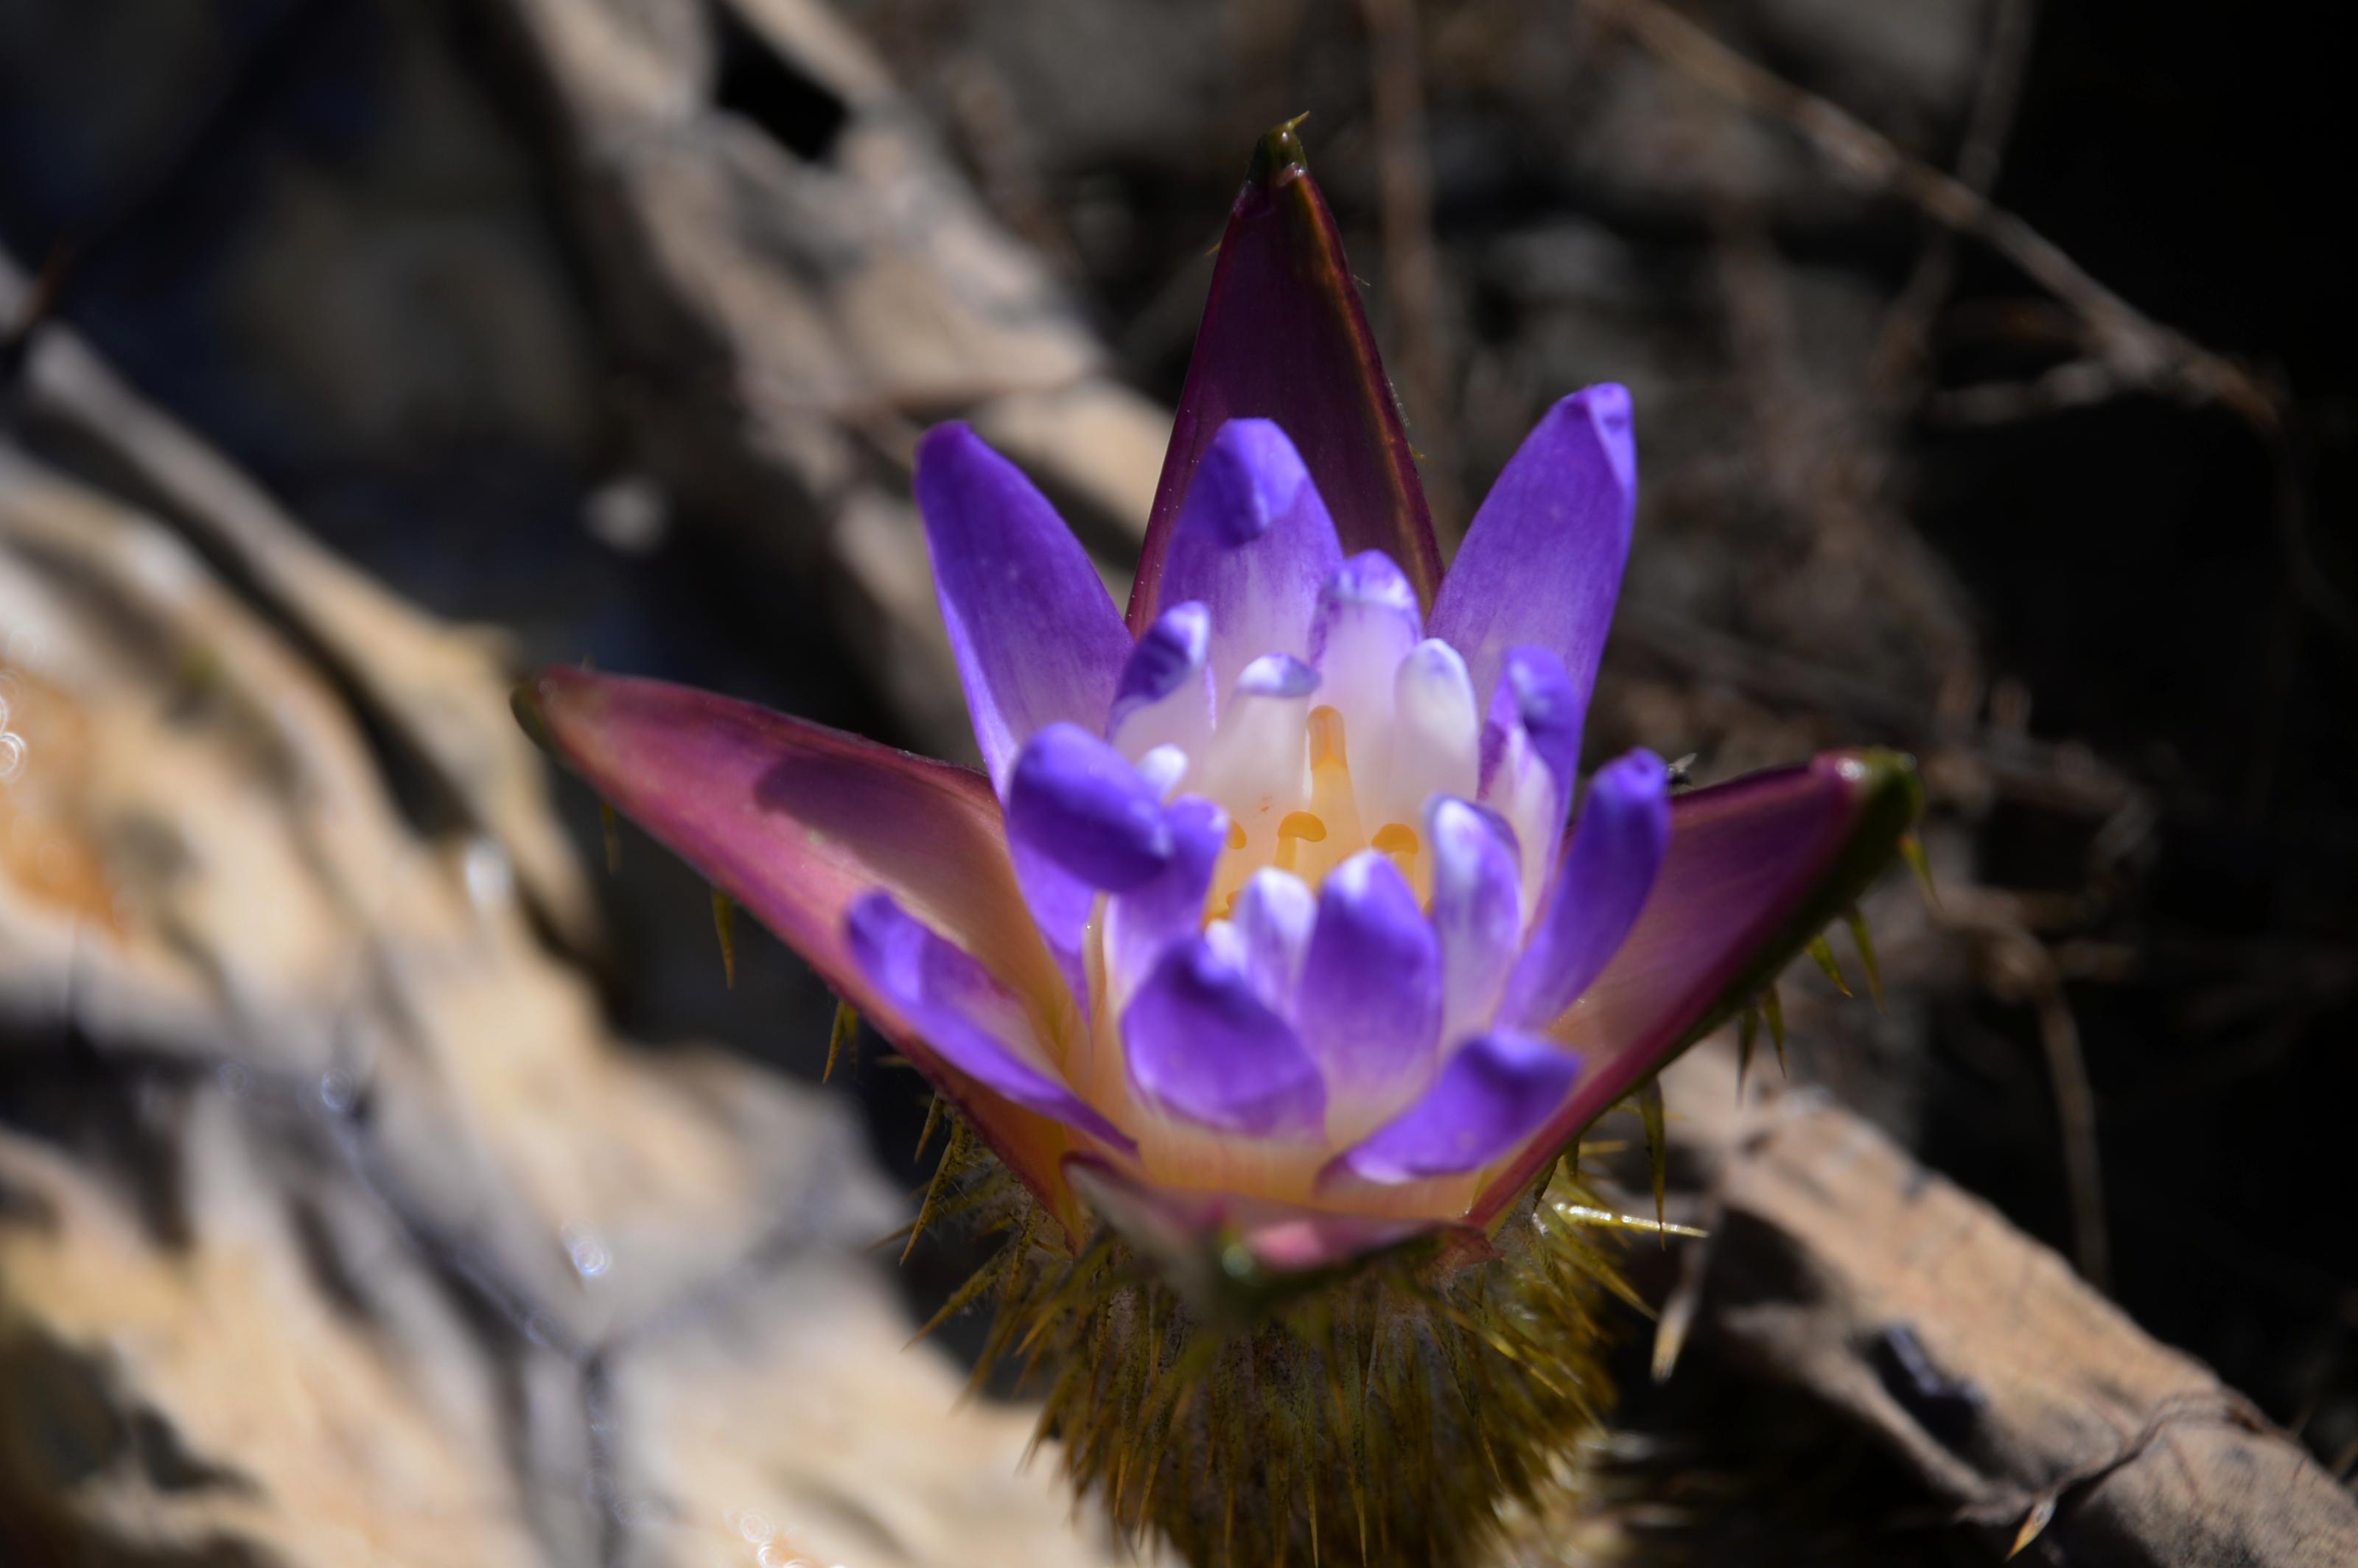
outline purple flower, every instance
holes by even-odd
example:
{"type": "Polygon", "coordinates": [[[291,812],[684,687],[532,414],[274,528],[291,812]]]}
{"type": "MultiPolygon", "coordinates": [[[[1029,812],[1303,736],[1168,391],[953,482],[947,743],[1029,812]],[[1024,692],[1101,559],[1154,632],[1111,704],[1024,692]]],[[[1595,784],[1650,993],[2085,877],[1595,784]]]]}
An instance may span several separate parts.
{"type": "Polygon", "coordinates": [[[1311,1267],[1431,1227],[1490,1228],[1585,1125],[1760,988],[1883,860],[1914,813],[1913,778],[1898,759],[1854,752],[1673,797],[1662,762],[1640,750],[1577,778],[1583,725],[1628,549],[1639,474],[1628,393],[1603,384],[1557,402],[1513,456],[1444,574],[1399,420],[1324,207],[1290,168],[1256,169],[1233,214],[1125,618],[1046,499],[962,423],[936,427],[919,445],[915,481],[941,604],[988,773],[976,774],[710,695],[621,677],[551,669],[518,694],[526,724],[599,790],[775,930],[924,1070],[1049,1209],[1078,1235],[1083,1200],[1114,1224],[1240,1236],[1268,1267],[1311,1267]]]}

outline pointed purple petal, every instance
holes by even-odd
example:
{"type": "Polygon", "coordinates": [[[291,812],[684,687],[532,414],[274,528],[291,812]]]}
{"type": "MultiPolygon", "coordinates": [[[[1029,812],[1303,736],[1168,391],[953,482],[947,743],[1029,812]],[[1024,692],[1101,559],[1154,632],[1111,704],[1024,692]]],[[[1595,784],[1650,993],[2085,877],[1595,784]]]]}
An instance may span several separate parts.
{"type": "Polygon", "coordinates": [[[1594,775],[1568,849],[1511,981],[1499,1017],[1510,1028],[1541,1028],[1565,1011],[1607,965],[1636,923],[1656,880],[1669,841],[1671,816],[1666,768],[1654,753],[1639,749],[1607,764],[1594,775]]]}
{"type": "Polygon", "coordinates": [[[1173,533],[1162,586],[1166,600],[1200,600],[1209,610],[1211,659],[1217,690],[1228,691],[1247,662],[1274,651],[1304,657],[1321,586],[1342,559],[1333,523],[1293,445],[1274,423],[1261,419],[1239,419],[1222,427],[1203,456],[1173,533]]]}
{"type": "Polygon", "coordinates": [[[957,1071],[867,976],[849,948],[846,916],[857,897],[882,887],[916,918],[944,933],[1027,1002],[1044,1034],[1076,1033],[1079,1011],[1026,912],[1010,862],[999,804],[983,775],[708,693],[660,683],[555,667],[516,692],[515,707],[525,728],[614,806],[696,868],[794,949],[948,1094],[998,1152],[1061,1218],[1076,1217],[1057,1162],[1073,1140],[1060,1126],[1006,1102],[957,1071]]]}
{"type": "Polygon", "coordinates": [[[1209,660],[1211,621],[1209,610],[1200,601],[1186,601],[1166,609],[1139,638],[1119,678],[1107,733],[1115,748],[1134,761],[1156,746],[1175,745],[1191,757],[1199,756],[1212,731],[1215,714],[1214,685],[1209,660]]]}
{"type": "Polygon", "coordinates": [[[1056,965],[1066,989],[1087,1020],[1090,991],[1085,946],[1089,924],[1096,912],[1098,890],[1023,838],[1011,836],[1008,848],[1017,884],[1025,906],[1056,965]]]}
{"type": "Polygon", "coordinates": [[[1353,855],[1330,873],[1320,892],[1317,919],[1303,965],[1297,1011],[1304,1043],[1338,1096],[1376,1097],[1430,1073],[1438,1045],[1444,997],[1438,942],[1408,882],[1387,857],[1371,849],[1353,855]]]}
{"type": "Polygon", "coordinates": [[[1610,384],[1587,389],[1558,402],[1522,443],[1477,511],[1429,616],[1430,632],[1456,646],[1466,658],[1478,693],[1491,691],[1509,647],[1527,643],[1549,649],[1563,662],[1578,709],[1587,705],[1626,565],[1636,499],[1636,460],[1628,392],[1610,384]]]}
{"type": "Polygon", "coordinates": [[[855,901],[845,920],[849,951],[868,979],[955,1069],[1007,1100],[1084,1131],[1118,1149],[1134,1150],[1135,1144],[1065,1085],[1030,1034],[1030,1025],[1021,1004],[978,961],[903,911],[890,894],[877,890],[855,901]]]}
{"type": "Polygon", "coordinates": [[[1344,1173],[1371,1183],[1387,1185],[1473,1171],[1500,1159],[1544,1124],[1563,1101],[1580,1074],[1580,1057],[1548,1040],[1501,1033],[1475,1037],[1451,1057],[1429,1089],[1403,1112],[1333,1161],[1324,1180],[1344,1173]]]}
{"type": "Polygon", "coordinates": [[[1922,792],[1910,761],[1891,752],[1825,753],[1806,766],[1764,773],[1673,797],[1669,848],[1646,908],[1606,970],[1548,1033],[1582,1053],[1589,1069],[1568,1102],[1483,1191],[1467,1220],[1485,1226],[1582,1130],[1686,1046],[1751,1000],[1888,865],[1921,808],[1922,792]]]}
{"type": "Polygon", "coordinates": [[[1120,1029],[1130,1081],[1144,1100],[1170,1115],[1218,1130],[1269,1137],[1316,1134],[1323,1126],[1325,1095],[1320,1074],[1293,1028],[1256,995],[1249,979],[1232,955],[1201,935],[1171,947],[1122,1013],[1120,1029]]]}
{"type": "Polygon", "coordinates": [[[1174,842],[1157,789],[1115,750],[1076,724],[1058,722],[1041,730],[1022,749],[1007,784],[1006,826],[1011,840],[1034,851],[1092,888],[1117,892],[1139,886],[1159,873],[1170,860],[1174,842]]]}
{"type": "Polygon", "coordinates": [[[1303,164],[1300,142],[1289,128],[1263,137],[1227,227],[1144,543],[1128,617],[1133,629],[1147,624],[1163,600],[1163,576],[1181,503],[1206,450],[1227,421],[1246,416],[1275,419],[1295,444],[1339,530],[1343,550],[1382,549],[1403,567],[1427,605],[1441,580],[1441,562],[1411,450],[1331,217],[1303,164]]]}
{"type": "Polygon", "coordinates": [[[1174,850],[1165,868],[1153,879],[1108,900],[1106,933],[1109,982],[1117,1007],[1151,974],[1165,948],[1197,933],[1203,925],[1205,902],[1229,829],[1227,814],[1208,800],[1189,796],[1174,802],[1167,814],[1174,850]]]}
{"type": "Polygon", "coordinates": [[[1523,941],[1518,852],[1489,817],[1478,808],[1456,797],[1437,797],[1427,812],[1425,832],[1433,858],[1432,921],[1440,946],[1444,991],[1443,1041],[1453,1042],[1488,1024],[1523,941]]]}
{"type": "Polygon", "coordinates": [[[1009,770],[1024,741],[1044,726],[1063,719],[1100,733],[1106,725],[1119,674],[1130,652],[1130,639],[1087,554],[1044,496],[1015,467],[992,450],[962,422],[936,427],[918,444],[914,479],[941,610],[966,692],[978,743],[995,786],[1003,792],[1009,770]]]}

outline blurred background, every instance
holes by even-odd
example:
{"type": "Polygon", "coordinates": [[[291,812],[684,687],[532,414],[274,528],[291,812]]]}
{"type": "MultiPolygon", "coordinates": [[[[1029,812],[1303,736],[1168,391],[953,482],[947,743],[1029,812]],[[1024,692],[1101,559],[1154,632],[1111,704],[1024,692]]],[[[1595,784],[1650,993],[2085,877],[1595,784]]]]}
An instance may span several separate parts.
{"type": "MultiPolygon", "coordinates": [[[[928,423],[965,416],[1041,480],[1120,586],[1142,526],[1223,221],[1255,135],[1294,114],[1350,251],[1448,544],[1543,406],[1597,380],[1632,388],[1644,476],[1638,538],[1587,741],[1591,761],[1642,742],[1712,781],[1840,743],[1902,745],[1925,769],[1937,907],[1894,877],[1874,902],[1887,1008],[1791,977],[1792,1069],[2052,1249],[2154,1337],[2202,1360],[2338,1476],[2358,1464],[2358,1228],[2348,1217],[2358,1031],[2358,324],[2331,187],[2356,131],[2336,51],[2298,8],[1963,0],[0,0],[0,1560],[41,1563],[1109,1562],[1023,1450],[1028,1413],[992,1397],[950,1415],[973,1325],[901,1349],[977,1256],[937,1238],[896,1269],[860,1249],[906,1217],[927,1093],[877,1050],[820,1090],[833,999],[789,953],[741,921],[728,987],[699,880],[543,766],[506,715],[510,681],[545,661],[679,678],[941,755],[970,755],[908,493],[908,454],[928,423]]],[[[1655,1391],[1636,1319],[1610,1533],[1640,1561],[1681,1560],[1740,1496],[1750,1522],[1695,1561],[1990,1561],[1981,1536],[1920,1524],[1920,1483],[1711,1349],[1655,1391]],[[1772,1487],[1750,1419],[1855,1457],[1772,1487]]]]}

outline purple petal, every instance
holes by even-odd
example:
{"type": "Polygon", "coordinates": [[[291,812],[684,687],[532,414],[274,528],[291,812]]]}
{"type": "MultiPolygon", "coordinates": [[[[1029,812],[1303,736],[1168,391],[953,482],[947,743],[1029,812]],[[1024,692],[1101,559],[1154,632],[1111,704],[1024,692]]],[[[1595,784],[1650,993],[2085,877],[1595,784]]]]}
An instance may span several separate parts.
{"type": "Polygon", "coordinates": [[[1517,850],[1480,808],[1455,797],[1437,797],[1427,812],[1425,832],[1433,858],[1432,922],[1440,947],[1444,993],[1443,1040],[1456,1040],[1488,1024],[1522,943],[1520,878],[1517,850]]]}
{"type": "Polygon", "coordinates": [[[1089,1010],[1090,989],[1086,945],[1089,925],[1097,911],[1098,890],[1068,871],[1025,838],[1010,836],[1009,851],[1017,883],[1026,909],[1055,961],[1067,990],[1086,1019],[1089,1010]]]}
{"type": "Polygon", "coordinates": [[[1063,1219],[1079,1220],[1058,1162],[1072,1141],[1062,1127],[1011,1104],[967,1079],[869,978],[848,946],[847,913],[859,896],[882,887],[918,919],[946,935],[1027,1002],[1046,1028],[1075,1029],[1078,1011],[1026,911],[1011,871],[1000,806],[985,776],[702,691],[563,667],[548,669],[515,694],[515,708],[525,729],[620,811],[691,864],[786,943],[942,1088],[1022,1180],[1063,1219]]]}
{"type": "Polygon", "coordinates": [[[975,959],[903,911],[890,894],[878,890],[854,902],[845,920],[849,951],[868,979],[916,1027],[945,1061],[979,1085],[1012,1102],[1126,1150],[1135,1144],[1065,1085],[1033,1041],[1022,1007],[975,959]]]}
{"type": "Polygon", "coordinates": [[[1561,658],[1552,649],[1524,644],[1507,651],[1498,690],[1529,737],[1532,750],[1557,781],[1561,800],[1568,806],[1577,776],[1585,699],[1574,684],[1561,658]]]}
{"type": "Polygon", "coordinates": [[[1109,741],[1127,757],[1137,760],[1156,746],[1174,745],[1190,756],[1198,756],[1212,732],[1215,712],[1214,687],[1209,661],[1211,613],[1201,601],[1186,601],[1166,609],[1142,634],[1132,650],[1119,679],[1107,733],[1109,741]]]}
{"type": "Polygon", "coordinates": [[[1541,1028],[1568,1009],[1609,962],[1634,926],[1653,886],[1669,840],[1671,812],[1666,768],[1654,753],[1639,749],[1607,764],[1595,774],[1563,860],[1510,984],[1499,1018],[1510,1027],[1541,1028]]]}
{"type": "Polygon", "coordinates": [[[1222,427],[1205,452],[1174,530],[1162,586],[1166,600],[1200,600],[1209,610],[1211,659],[1217,688],[1225,693],[1249,661],[1272,651],[1304,656],[1320,588],[1341,560],[1334,525],[1293,446],[1277,426],[1267,419],[1239,419],[1222,427]]]}
{"type": "Polygon", "coordinates": [[[1425,1093],[1390,1121],[1340,1155],[1329,1165],[1326,1176],[1347,1172],[1370,1183],[1387,1185],[1473,1171],[1508,1156],[1558,1109],[1580,1075],[1582,1062],[1574,1053],[1546,1040],[1500,1033],[1476,1036],[1455,1054],[1425,1093]]]}
{"type": "Polygon", "coordinates": [[[1439,1041],[1444,993],[1438,942],[1408,882],[1386,856],[1369,849],[1352,856],[1333,871],[1321,889],[1316,924],[1305,954],[1298,995],[1298,1016],[1304,1043],[1339,1095],[1373,1098],[1429,1073],[1439,1041]]]}
{"type": "Polygon", "coordinates": [[[1007,786],[1006,825],[1011,840],[1031,849],[1094,889],[1125,892],[1157,875],[1169,862],[1174,844],[1158,790],[1115,750],[1076,724],[1058,722],[1041,730],[1021,750],[1007,786]]]}
{"type": "Polygon", "coordinates": [[[1152,880],[1108,900],[1106,932],[1109,981],[1117,1008],[1152,970],[1165,947],[1201,930],[1206,896],[1229,829],[1227,814],[1208,800],[1191,796],[1174,802],[1167,814],[1174,850],[1165,868],[1152,880]]]}
{"type": "Polygon", "coordinates": [[[1130,1076],[1141,1098],[1169,1114],[1215,1130],[1260,1136],[1315,1135],[1323,1126],[1325,1093],[1319,1071],[1293,1028],[1256,994],[1245,969],[1214,942],[1201,936],[1171,946],[1120,1016],[1120,1030],[1130,1076]]]}
{"type": "Polygon", "coordinates": [[[1547,1033],[1583,1054],[1589,1069],[1569,1100],[1483,1192],[1467,1219],[1487,1226],[1573,1137],[1684,1047],[1755,995],[1887,866],[1922,805],[1921,787],[1909,761],[1884,752],[1823,754],[1811,763],[1682,794],[1671,801],[1670,846],[1643,913],[1605,971],[1547,1033]]]}
{"type": "Polygon", "coordinates": [[[1509,648],[1523,643],[1545,647],[1562,661],[1578,709],[1586,708],[1626,564],[1636,499],[1636,462],[1628,395],[1623,387],[1608,384],[1589,388],[1557,403],[1522,443],[1479,508],[1435,600],[1428,626],[1465,654],[1478,692],[1492,690],[1509,648]]]}
{"type": "Polygon", "coordinates": [[[1296,997],[1303,964],[1316,920],[1317,898],[1298,876],[1274,868],[1262,868],[1247,879],[1229,917],[1241,946],[1243,964],[1258,995],[1273,1009],[1290,1019],[1298,1017],[1296,997]]]}
{"type": "Polygon", "coordinates": [[[924,520],[940,608],[959,669],[979,748],[995,786],[1003,793],[1016,754],[1033,733],[1060,719],[1101,733],[1108,719],[1117,678],[1131,649],[1129,635],[1087,554],[1044,496],[1017,469],[982,442],[964,423],[937,426],[918,443],[914,488],[924,520]]]}
{"type": "Polygon", "coordinates": [[[1290,129],[1264,136],[1227,226],[1143,546],[1130,611],[1130,625],[1142,628],[1169,596],[1163,576],[1183,497],[1214,438],[1230,419],[1257,416],[1277,420],[1292,438],[1337,524],[1344,550],[1382,549],[1403,566],[1427,604],[1441,580],[1441,564],[1411,450],[1331,217],[1302,162],[1301,144],[1290,129]]]}

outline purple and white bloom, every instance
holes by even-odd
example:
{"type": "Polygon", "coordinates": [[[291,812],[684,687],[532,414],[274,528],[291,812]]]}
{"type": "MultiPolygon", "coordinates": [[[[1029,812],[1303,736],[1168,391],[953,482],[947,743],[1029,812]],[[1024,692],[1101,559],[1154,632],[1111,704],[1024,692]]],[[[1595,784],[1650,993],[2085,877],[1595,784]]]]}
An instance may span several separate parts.
{"type": "Polygon", "coordinates": [[[1048,501],[964,424],[938,426],[919,444],[914,488],[984,772],[934,762],[719,697],[624,677],[554,668],[518,694],[529,727],[605,795],[786,940],[923,1070],[1075,1237],[1086,1208],[1125,1230],[1242,1243],[1270,1270],[1309,1268],[1433,1228],[1492,1229],[1585,1126],[1762,987],[1881,862],[1914,812],[1913,779],[1897,760],[1855,752],[1674,796],[1661,760],[1635,751],[1579,776],[1583,728],[1629,546],[1639,471],[1629,394],[1601,384],[1557,402],[1507,464],[1444,574],[1400,424],[1323,203],[1283,200],[1294,167],[1256,169],[1232,217],[1126,617],[1048,501]]]}

